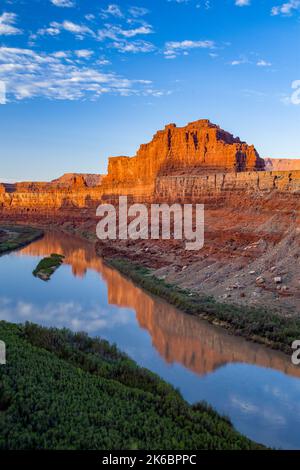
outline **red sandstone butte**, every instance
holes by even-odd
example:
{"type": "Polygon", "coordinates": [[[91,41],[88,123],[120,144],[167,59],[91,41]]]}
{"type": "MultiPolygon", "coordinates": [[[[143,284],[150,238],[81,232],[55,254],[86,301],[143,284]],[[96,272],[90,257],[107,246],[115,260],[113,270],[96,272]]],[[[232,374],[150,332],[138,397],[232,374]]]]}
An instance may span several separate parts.
{"type": "Polygon", "coordinates": [[[207,120],[203,119],[190,123],[184,127],[178,127],[174,124],[168,124],[165,129],[157,132],[150,143],[141,145],[135,157],[113,157],[109,159],[108,175],[105,181],[117,181],[118,183],[132,181],[136,182],[142,178],[145,183],[154,180],[156,176],[183,173],[234,171],[238,172],[264,170],[265,162],[258,154],[253,145],[249,145],[207,120]]]}

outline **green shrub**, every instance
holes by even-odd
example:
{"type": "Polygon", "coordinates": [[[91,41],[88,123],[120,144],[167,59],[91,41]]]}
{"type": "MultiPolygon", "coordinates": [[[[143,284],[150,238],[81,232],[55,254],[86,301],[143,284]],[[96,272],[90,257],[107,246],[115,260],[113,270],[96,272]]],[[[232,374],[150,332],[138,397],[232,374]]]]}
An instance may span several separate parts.
{"type": "Polygon", "coordinates": [[[192,407],[185,402],[177,391],[154,374],[140,367],[115,347],[100,339],[89,338],[85,333],[73,333],[67,330],[47,329],[28,323],[24,326],[11,324],[1,321],[0,326],[0,338],[7,344],[7,364],[0,367],[0,449],[71,449],[118,450],[129,449],[160,450],[233,449],[258,449],[263,448],[236,432],[228,422],[206,405],[192,407]]]}

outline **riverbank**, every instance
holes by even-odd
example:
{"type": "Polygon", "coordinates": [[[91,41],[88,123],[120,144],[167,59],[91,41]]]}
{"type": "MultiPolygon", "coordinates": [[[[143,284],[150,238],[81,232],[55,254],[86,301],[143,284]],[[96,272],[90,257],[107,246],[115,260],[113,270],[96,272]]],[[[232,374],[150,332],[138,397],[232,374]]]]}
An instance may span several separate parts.
{"type": "Polygon", "coordinates": [[[27,226],[22,226],[0,225],[0,255],[5,254],[23,247],[40,238],[43,236],[43,231],[40,229],[27,226]]]}
{"type": "Polygon", "coordinates": [[[242,307],[239,305],[218,303],[213,297],[207,296],[201,296],[179,287],[155,276],[150,269],[125,259],[111,258],[105,258],[106,263],[120,272],[129,278],[147,291],[162,298],[179,309],[188,314],[195,315],[214,324],[225,328],[234,334],[265,345],[271,348],[279,350],[288,354],[292,353],[291,345],[293,341],[300,338],[300,319],[296,318],[285,318],[265,309],[261,309],[250,307],[242,307]]]}
{"type": "Polygon", "coordinates": [[[0,449],[100,449],[109,450],[135,449],[158,450],[237,449],[258,449],[263,448],[236,432],[227,419],[221,417],[205,404],[188,405],[174,388],[146,369],[140,367],[132,360],[106,341],[91,338],[83,333],[73,333],[67,330],[50,329],[27,323],[23,326],[0,321],[0,339],[6,343],[7,353],[7,364],[0,367],[1,388],[0,393],[0,402],[2,429],[0,440],[0,449]]]}

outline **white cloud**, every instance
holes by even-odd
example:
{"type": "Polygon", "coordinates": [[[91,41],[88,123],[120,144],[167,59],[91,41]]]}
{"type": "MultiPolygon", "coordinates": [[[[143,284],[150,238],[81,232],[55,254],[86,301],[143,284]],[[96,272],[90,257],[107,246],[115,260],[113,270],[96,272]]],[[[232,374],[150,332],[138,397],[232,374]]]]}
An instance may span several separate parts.
{"type": "Polygon", "coordinates": [[[139,17],[144,16],[149,13],[149,10],[145,8],[141,7],[137,7],[136,6],[129,8],[129,10],[128,11],[130,15],[136,18],[139,17]]]}
{"type": "Polygon", "coordinates": [[[69,54],[68,52],[64,51],[58,51],[51,54],[51,55],[56,58],[68,58],[69,54]]]}
{"type": "Polygon", "coordinates": [[[251,2],[250,0],[236,0],[235,3],[235,5],[241,7],[248,6],[252,3],[251,2]]]}
{"type": "Polygon", "coordinates": [[[119,26],[112,25],[107,23],[104,28],[98,31],[98,38],[101,40],[108,39],[117,40],[121,38],[132,38],[138,35],[147,35],[153,33],[152,27],[150,25],[146,24],[136,28],[130,29],[124,29],[119,26]]]}
{"type": "MultiPolygon", "coordinates": [[[[60,51],[50,54],[38,53],[30,49],[0,47],[0,81],[6,82],[8,98],[20,100],[39,97],[55,100],[74,100],[89,99],[94,100],[104,94],[118,94],[122,96],[147,94],[155,96],[159,91],[152,88],[151,82],[147,80],[140,80],[128,79],[113,73],[104,73],[95,63],[93,67],[83,65],[77,60],[72,60],[72,52],[60,51]]],[[[75,56],[78,57],[78,51],[74,51],[75,56]]]]}
{"type": "Polygon", "coordinates": [[[102,10],[102,17],[106,18],[111,15],[112,16],[119,18],[123,17],[123,14],[119,6],[115,4],[110,4],[107,8],[102,10]]]}
{"type": "Polygon", "coordinates": [[[137,27],[127,29],[117,25],[109,24],[105,24],[103,29],[101,29],[96,33],[89,27],[83,24],[77,24],[66,20],[61,23],[55,22],[51,22],[48,27],[38,30],[37,35],[44,35],[57,36],[63,31],[69,32],[75,35],[78,39],[82,39],[87,36],[93,37],[98,40],[103,41],[107,39],[114,41],[121,41],[125,39],[129,39],[139,35],[148,35],[154,33],[151,25],[145,23],[137,27]]]}
{"type": "Polygon", "coordinates": [[[111,63],[108,59],[102,58],[98,60],[97,59],[96,64],[101,65],[110,65],[111,63]]]}
{"type": "MultiPolygon", "coordinates": [[[[52,36],[59,35],[61,31],[61,29],[60,25],[56,22],[51,22],[49,26],[45,28],[42,28],[37,31],[37,35],[48,35],[52,36]]],[[[33,38],[36,39],[36,35],[33,35],[33,38]]]]}
{"type": "Polygon", "coordinates": [[[271,11],[271,15],[274,16],[282,15],[283,16],[290,16],[294,13],[293,12],[300,9],[300,0],[291,0],[287,2],[286,2],[279,6],[274,6],[271,11]]]}
{"type": "Polygon", "coordinates": [[[115,313],[107,308],[103,308],[99,309],[99,305],[93,303],[87,308],[79,302],[70,301],[68,302],[50,302],[46,303],[41,307],[23,300],[6,299],[1,297],[0,301],[1,315],[4,320],[11,321],[14,319],[22,324],[25,318],[33,322],[44,325],[51,325],[55,324],[59,327],[66,327],[74,331],[86,331],[89,333],[96,333],[100,330],[121,327],[129,323],[132,316],[130,310],[124,308],[115,313]]]}
{"type": "Polygon", "coordinates": [[[74,34],[78,39],[83,39],[86,35],[95,36],[95,34],[89,27],[85,25],[79,24],[66,20],[61,23],[57,22],[51,22],[49,27],[38,30],[37,35],[49,35],[53,36],[58,35],[63,31],[66,31],[74,34]]]}
{"type": "Polygon", "coordinates": [[[248,58],[244,56],[240,56],[239,58],[231,61],[229,65],[236,66],[244,64],[248,64],[252,63],[248,60],[248,58]]]}
{"type": "Polygon", "coordinates": [[[209,40],[199,41],[185,40],[183,41],[170,41],[165,44],[164,54],[166,58],[171,59],[175,58],[180,53],[186,54],[190,49],[212,49],[215,47],[215,43],[209,40]]]}
{"type": "Polygon", "coordinates": [[[4,12],[0,17],[0,36],[3,35],[13,35],[22,34],[22,31],[14,26],[17,20],[17,14],[13,13],[4,12]]]}
{"type": "Polygon", "coordinates": [[[155,50],[155,46],[151,43],[147,41],[139,40],[133,41],[121,40],[117,40],[119,41],[115,41],[109,46],[116,49],[120,52],[123,53],[147,53],[151,52],[155,50]]]}
{"type": "Polygon", "coordinates": [[[260,67],[268,67],[272,66],[272,63],[264,60],[259,60],[256,65],[260,67]]]}
{"type": "Polygon", "coordinates": [[[94,14],[86,14],[85,17],[86,20],[91,21],[95,20],[95,18],[96,18],[94,14]]]}
{"type": "Polygon", "coordinates": [[[75,55],[79,58],[89,58],[95,53],[91,50],[85,49],[80,49],[82,50],[77,50],[75,51],[75,55]]]}
{"type": "Polygon", "coordinates": [[[234,66],[240,65],[245,63],[245,61],[243,60],[234,60],[230,63],[233,67],[234,66]]]}
{"type": "Polygon", "coordinates": [[[80,25],[72,22],[70,21],[65,20],[61,25],[61,27],[65,30],[73,33],[79,35],[93,34],[92,30],[88,27],[84,25],[80,25]]]}
{"type": "Polygon", "coordinates": [[[74,1],[70,0],[51,0],[51,3],[56,6],[59,7],[74,7],[75,5],[74,1]]]}

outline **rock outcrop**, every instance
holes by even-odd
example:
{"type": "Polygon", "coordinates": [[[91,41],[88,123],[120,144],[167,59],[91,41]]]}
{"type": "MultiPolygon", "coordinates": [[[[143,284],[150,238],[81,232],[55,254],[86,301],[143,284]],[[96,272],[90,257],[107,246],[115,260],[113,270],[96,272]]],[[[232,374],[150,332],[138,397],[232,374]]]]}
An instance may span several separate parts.
{"type": "Polygon", "coordinates": [[[264,169],[264,160],[260,158],[254,147],[249,145],[213,124],[208,120],[200,120],[190,123],[184,127],[179,128],[174,124],[168,124],[165,129],[157,132],[150,143],[141,145],[135,157],[113,157],[109,159],[108,174],[106,181],[131,181],[136,182],[142,179],[146,183],[161,175],[178,174],[184,172],[200,174],[208,171],[212,172],[243,171],[255,171],[264,169]]]}

